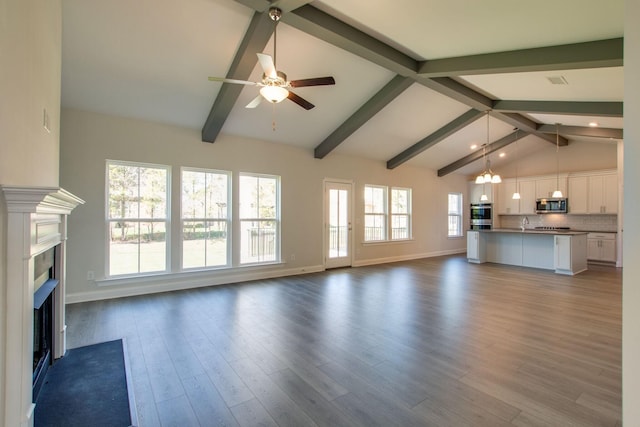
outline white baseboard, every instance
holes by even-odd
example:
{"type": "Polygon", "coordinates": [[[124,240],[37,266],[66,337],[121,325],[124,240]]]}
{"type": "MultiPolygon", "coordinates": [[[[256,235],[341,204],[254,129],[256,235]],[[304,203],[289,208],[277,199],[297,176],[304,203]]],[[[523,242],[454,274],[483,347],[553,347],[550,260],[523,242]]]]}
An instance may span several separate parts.
{"type": "Polygon", "coordinates": [[[463,249],[458,249],[432,252],[417,254],[402,255],[398,256],[363,260],[359,261],[355,261],[353,264],[354,267],[358,267],[397,262],[404,261],[441,256],[458,254],[462,253],[466,253],[466,248],[461,248],[463,249]]]}

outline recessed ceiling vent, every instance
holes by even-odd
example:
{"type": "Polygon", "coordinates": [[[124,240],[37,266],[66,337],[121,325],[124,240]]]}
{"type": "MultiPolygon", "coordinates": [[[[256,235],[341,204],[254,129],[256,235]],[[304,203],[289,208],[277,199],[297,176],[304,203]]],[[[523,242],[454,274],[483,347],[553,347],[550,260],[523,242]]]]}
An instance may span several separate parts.
{"type": "Polygon", "coordinates": [[[552,77],[547,77],[551,84],[558,85],[566,85],[569,83],[568,82],[564,76],[550,76],[552,77]]]}

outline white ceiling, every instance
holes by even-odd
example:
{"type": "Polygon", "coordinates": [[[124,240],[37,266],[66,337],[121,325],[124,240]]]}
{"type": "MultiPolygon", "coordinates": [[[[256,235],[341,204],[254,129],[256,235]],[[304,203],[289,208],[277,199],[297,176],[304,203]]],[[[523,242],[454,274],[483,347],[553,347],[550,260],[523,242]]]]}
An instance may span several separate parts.
{"type": "MultiPolygon", "coordinates": [[[[206,80],[209,75],[225,77],[255,11],[234,0],[109,0],[63,0],[62,106],[201,129],[222,84],[206,80]]],[[[309,4],[382,41],[417,60],[434,59],[623,37],[624,0],[576,0],[524,2],[509,0],[465,0],[451,1],[425,0],[367,1],[365,8],[361,0],[317,0],[309,4]]],[[[309,112],[288,101],[273,105],[264,102],[254,110],[243,107],[257,95],[257,87],[245,86],[220,132],[298,146],[310,152],[395,76],[393,72],[281,22],[278,27],[277,66],[292,79],[334,75],[336,86],[298,88],[295,92],[317,106],[309,112]]],[[[361,156],[385,162],[467,111],[470,107],[421,85],[416,82],[338,146],[333,152],[361,156]]],[[[462,76],[455,79],[494,99],[564,101],[623,101],[623,67],[606,68],[462,76]],[[568,85],[551,85],[547,77],[564,76],[568,85]]],[[[468,146],[487,142],[487,119],[483,117],[408,161],[411,165],[437,170],[472,152],[468,146]]],[[[530,113],[528,117],[539,123],[584,126],[595,120],[603,127],[622,129],[622,118],[530,113]]],[[[513,126],[491,117],[489,138],[492,142],[513,132],[513,126]]],[[[550,144],[532,135],[518,145],[522,153],[543,149],[550,144]]],[[[483,166],[479,160],[455,172],[473,174],[483,166]]],[[[263,73],[257,64],[249,80],[258,81],[263,73]]],[[[593,140],[568,136],[570,143],[593,140]]],[[[264,51],[273,54],[273,37],[264,51]]],[[[502,160],[494,156],[494,167],[502,160]]]]}

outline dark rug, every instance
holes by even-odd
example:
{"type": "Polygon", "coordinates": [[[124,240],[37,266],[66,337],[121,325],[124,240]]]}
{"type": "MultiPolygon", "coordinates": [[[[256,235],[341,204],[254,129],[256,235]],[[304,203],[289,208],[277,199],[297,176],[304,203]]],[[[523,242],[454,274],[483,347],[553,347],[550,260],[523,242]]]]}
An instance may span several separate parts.
{"type": "Polygon", "coordinates": [[[36,427],[106,426],[110,427],[129,426],[133,424],[130,409],[125,360],[124,345],[122,339],[68,350],[63,358],[59,359],[49,368],[43,385],[36,402],[34,423],[36,427]]]}

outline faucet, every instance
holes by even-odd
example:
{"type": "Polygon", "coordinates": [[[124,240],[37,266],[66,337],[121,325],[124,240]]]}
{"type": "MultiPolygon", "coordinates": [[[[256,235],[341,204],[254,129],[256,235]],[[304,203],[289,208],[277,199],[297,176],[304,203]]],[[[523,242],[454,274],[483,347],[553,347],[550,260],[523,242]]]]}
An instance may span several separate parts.
{"type": "Polygon", "coordinates": [[[524,216],[521,223],[521,230],[524,231],[525,231],[525,226],[528,225],[529,225],[529,220],[527,216],[524,216]]]}

